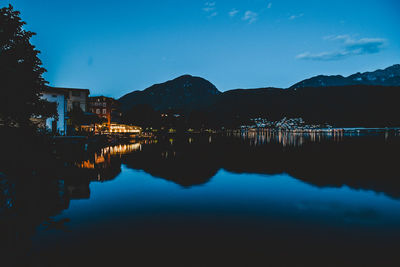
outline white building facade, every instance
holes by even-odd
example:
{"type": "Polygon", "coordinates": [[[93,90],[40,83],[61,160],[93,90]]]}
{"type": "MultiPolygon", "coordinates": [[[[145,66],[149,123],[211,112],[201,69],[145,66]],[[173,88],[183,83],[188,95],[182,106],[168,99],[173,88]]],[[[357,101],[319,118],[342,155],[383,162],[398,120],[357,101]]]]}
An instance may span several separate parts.
{"type": "Polygon", "coordinates": [[[58,118],[46,118],[46,128],[55,134],[56,133],[61,135],[65,135],[67,131],[66,117],[67,109],[67,92],[65,91],[50,87],[47,87],[42,93],[41,98],[47,100],[48,102],[52,102],[57,104],[58,118]]]}

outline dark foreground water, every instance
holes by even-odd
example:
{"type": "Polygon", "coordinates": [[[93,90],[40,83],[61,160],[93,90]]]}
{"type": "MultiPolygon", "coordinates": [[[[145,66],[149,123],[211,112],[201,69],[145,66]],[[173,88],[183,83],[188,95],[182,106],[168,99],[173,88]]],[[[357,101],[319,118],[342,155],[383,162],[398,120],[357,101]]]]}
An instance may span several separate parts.
{"type": "Polygon", "coordinates": [[[0,266],[400,266],[400,193],[399,156],[400,140],[399,133],[394,131],[376,133],[291,134],[275,132],[232,134],[228,136],[202,136],[168,137],[152,142],[109,147],[95,153],[87,153],[78,160],[67,161],[53,177],[22,178],[23,182],[1,178],[0,240],[1,250],[0,266]]]}

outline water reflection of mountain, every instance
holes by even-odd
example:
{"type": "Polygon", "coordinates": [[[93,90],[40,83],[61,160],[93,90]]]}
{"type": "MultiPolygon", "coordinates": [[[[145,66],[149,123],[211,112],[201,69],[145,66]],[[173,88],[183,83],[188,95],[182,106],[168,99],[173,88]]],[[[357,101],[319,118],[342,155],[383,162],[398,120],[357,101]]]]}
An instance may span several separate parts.
{"type": "Polygon", "coordinates": [[[394,140],[386,142],[378,137],[359,137],[355,138],[345,138],[339,142],[334,142],[330,140],[322,140],[317,143],[306,143],[300,147],[283,148],[278,145],[271,145],[259,146],[252,149],[248,147],[244,146],[235,151],[230,151],[231,159],[223,163],[224,168],[233,172],[241,172],[269,174],[287,173],[295,178],[314,185],[319,186],[340,187],[344,185],[358,189],[366,189],[378,192],[383,192],[393,197],[400,197],[400,184],[397,166],[397,152],[399,148],[399,140],[394,140]]]}
{"type": "Polygon", "coordinates": [[[154,176],[174,182],[185,187],[206,184],[221,169],[237,173],[247,173],[272,174],[288,173],[295,178],[316,186],[339,187],[345,185],[357,189],[366,189],[384,193],[395,198],[400,198],[400,183],[398,171],[398,153],[400,146],[400,136],[389,132],[364,134],[355,133],[354,137],[339,132],[332,135],[314,133],[293,135],[282,132],[265,132],[261,133],[247,132],[235,133],[230,136],[198,136],[175,138],[160,138],[157,143],[145,144],[129,144],[105,148],[95,153],[87,153],[79,160],[62,162],[64,167],[56,168],[57,172],[45,175],[13,177],[0,176],[0,250],[3,266],[17,262],[24,266],[24,261],[30,261],[32,239],[38,226],[44,223],[44,228],[68,231],[68,217],[57,221],[52,218],[68,208],[71,199],[90,198],[90,183],[110,181],[121,173],[121,163],[130,168],[142,170],[154,176]]]}
{"type": "Polygon", "coordinates": [[[179,139],[175,140],[169,139],[161,139],[157,144],[143,145],[143,149],[139,152],[132,153],[123,157],[123,162],[128,168],[143,170],[153,176],[172,181],[185,187],[190,186],[203,184],[209,181],[217,172],[220,166],[212,153],[213,149],[211,144],[202,140],[197,143],[190,144],[192,139],[179,139]]]}
{"type": "Polygon", "coordinates": [[[315,136],[299,136],[302,140],[301,145],[283,145],[283,138],[270,139],[256,135],[257,141],[249,136],[215,137],[189,138],[172,140],[166,139],[159,140],[158,144],[143,145],[141,150],[122,157],[122,163],[131,168],[143,170],[154,176],[166,179],[186,187],[206,183],[221,169],[237,173],[246,173],[273,174],[287,173],[295,178],[316,186],[340,187],[344,185],[357,189],[364,189],[382,192],[393,197],[400,197],[400,184],[397,166],[397,156],[400,146],[400,138],[396,136],[384,134],[361,135],[356,137],[341,134],[335,137],[323,134],[315,136]]]}

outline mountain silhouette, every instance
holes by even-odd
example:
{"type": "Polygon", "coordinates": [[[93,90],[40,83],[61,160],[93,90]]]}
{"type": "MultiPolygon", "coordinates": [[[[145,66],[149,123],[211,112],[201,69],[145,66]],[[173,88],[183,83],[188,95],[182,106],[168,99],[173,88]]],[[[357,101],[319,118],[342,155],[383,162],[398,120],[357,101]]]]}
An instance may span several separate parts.
{"type": "Polygon", "coordinates": [[[400,86],[400,64],[397,64],[382,70],[377,70],[372,72],[358,73],[345,77],[338,75],[327,76],[325,75],[321,75],[310,78],[297,83],[290,87],[292,89],[296,88],[317,87],[339,86],[360,85],[366,85],[389,86],[400,86]]]}
{"type": "Polygon", "coordinates": [[[397,114],[396,107],[398,106],[396,102],[400,95],[400,87],[361,85],[354,85],[352,86],[343,86],[320,88],[321,87],[313,87],[294,89],[265,88],[246,90],[233,90],[225,92],[219,97],[216,103],[213,107],[213,114],[223,123],[229,123],[235,128],[241,125],[252,118],[266,118],[273,121],[279,120],[285,117],[290,118],[303,118],[307,123],[323,124],[327,123],[334,126],[341,127],[383,127],[396,126],[400,125],[400,120],[397,114]]]}
{"type": "Polygon", "coordinates": [[[142,91],[135,91],[124,96],[119,99],[121,105],[121,109],[126,111],[137,105],[148,105],[157,110],[166,110],[171,109],[189,111],[196,109],[201,109],[210,104],[217,95],[222,93],[210,82],[202,78],[189,75],[184,75],[164,83],[156,84],[142,91]]]}
{"type": "Polygon", "coordinates": [[[359,73],[347,77],[339,76],[318,76],[301,82],[287,89],[277,88],[238,89],[221,92],[210,82],[202,78],[185,75],[164,83],[154,85],[142,91],[135,91],[119,99],[122,111],[135,116],[127,123],[138,123],[143,121],[150,126],[156,125],[160,112],[173,110],[187,117],[180,120],[190,126],[194,112],[201,112],[201,127],[217,128],[221,127],[230,128],[236,128],[249,123],[252,118],[264,118],[275,121],[284,118],[302,118],[309,124],[328,124],[339,127],[379,127],[400,126],[400,119],[397,115],[397,100],[400,96],[400,65],[394,65],[391,67],[373,72],[359,73]],[[141,113],[149,115],[142,118],[137,118],[141,113]],[[155,113],[145,110],[154,109],[155,113]],[[147,108],[137,108],[143,105],[147,108]]]}

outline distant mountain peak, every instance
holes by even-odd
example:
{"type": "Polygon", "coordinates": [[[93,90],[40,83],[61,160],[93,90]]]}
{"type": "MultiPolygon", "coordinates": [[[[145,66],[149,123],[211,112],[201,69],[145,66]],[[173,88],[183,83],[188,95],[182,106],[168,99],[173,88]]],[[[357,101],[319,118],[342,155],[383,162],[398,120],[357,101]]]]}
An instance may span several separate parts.
{"type": "Polygon", "coordinates": [[[302,81],[290,87],[293,89],[309,87],[320,87],[337,86],[360,85],[369,85],[392,86],[400,86],[400,64],[396,64],[384,69],[379,69],[372,72],[356,73],[346,77],[339,75],[319,75],[302,81]]]}
{"type": "MultiPolygon", "coordinates": [[[[188,79],[196,77],[194,76],[189,74],[185,74],[183,75],[182,75],[174,79],[175,80],[184,79],[188,79]]],[[[197,77],[195,78],[199,78],[201,77],[197,77]]]]}
{"type": "Polygon", "coordinates": [[[135,91],[124,96],[119,99],[123,109],[128,110],[134,106],[140,104],[146,104],[152,106],[155,110],[178,109],[188,111],[196,108],[205,106],[210,102],[212,102],[213,97],[222,93],[210,82],[203,78],[186,74],[163,83],[155,84],[142,91],[135,91]]]}

